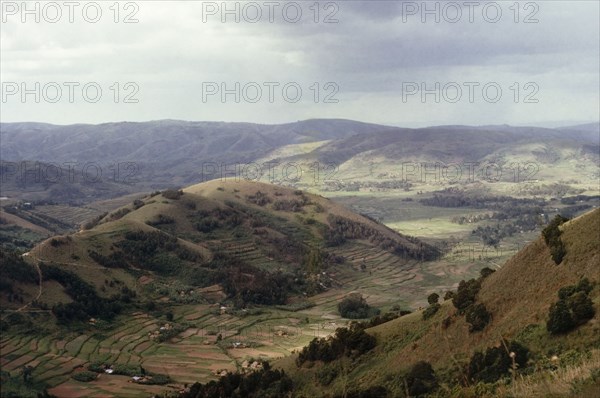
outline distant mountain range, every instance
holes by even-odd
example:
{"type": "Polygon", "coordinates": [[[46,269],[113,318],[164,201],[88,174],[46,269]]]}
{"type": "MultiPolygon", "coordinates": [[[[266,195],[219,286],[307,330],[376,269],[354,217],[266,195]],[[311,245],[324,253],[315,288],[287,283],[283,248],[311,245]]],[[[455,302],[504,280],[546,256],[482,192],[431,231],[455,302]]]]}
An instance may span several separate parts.
{"type": "MultiPolygon", "coordinates": [[[[212,178],[205,173],[207,164],[242,164],[256,161],[309,162],[334,163],[343,171],[344,165],[358,173],[357,162],[375,163],[389,170],[404,161],[451,162],[483,162],[496,161],[507,154],[521,153],[520,161],[538,161],[549,165],[567,159],[598,165],[600,125],[596,123],[553,129],[532,127],[496,126],[445,126],[410,129],[336,119],[314,119],[285,124],[267,125],[246,123],[196,122],[165,120],[138,123],[126,122],[93,125],[83,124],[63,126],[39,123],[0,123],[1,157],[6,162],[29,161],[51,163],[59,165],[73,164],[77,172],[96,172],[92,163],[102,169],[104,178],[116,176],[116,182],[133,183],[139,191],[170,186],[182,186],[212,178]]],[[[352,178],[351,171],[346,178],[352,178]]]]}

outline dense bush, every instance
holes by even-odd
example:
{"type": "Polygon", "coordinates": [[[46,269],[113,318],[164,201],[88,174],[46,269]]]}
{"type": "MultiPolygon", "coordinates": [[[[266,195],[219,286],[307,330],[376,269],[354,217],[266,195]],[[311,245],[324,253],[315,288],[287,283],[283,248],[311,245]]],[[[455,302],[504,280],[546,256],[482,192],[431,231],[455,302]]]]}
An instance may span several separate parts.
{"type": "Polygon", "coordinates": [[[357,293],[351,293],[338,304],[338,310],[341,316],[345,318],[354,319],[368,318],[375,315],[379,315],[379,309],[371,308],[361,294],[357,293]]]}
{"type": "Polygon", "coordinates": [[[437,303],[432,303],[434,304],[431,304],[423,311],[422,316],[423,320],[426,320],[430,318],[438,312],[441,307],[441,305],[437,303]]]}
{"type": "Polygon", "coordinates": [[[542,230],[542,235],[546,243],[550,250],[552,258],[557,265],[561,263],[563,258],[566,254],[566,249],[560,237],[562,233],[559,228],[564,222],[568,221],[568,219],[563,217],[560,215],[556,215],[554,219],[542,230]]]}
{"type": "Polygon", "coordinates": [[[95,380],[97,377],[97,373],[89,371],[80,371],[82,372],[73,373],[71,377],[75,380],[83,382],[87,382],[95,380]]]}
{"type": "Polygon", "coordinates": [[[125,239],[114,244],[114,248],[121,249],[106,256],[91,250],[88,253],[91,258],[101,265],[111,268],[131,266],[156,272],[165,275],[171,275],[181,270],[181,261],[186,261],[195,262],[201,260],[201,255],[187,248],[179,243],[177,238],[160,231],[145,232],[143,231],[130,231],[125,234],[125,239]]]}
{"type": "MultiPolygon", "coordinates": [[[[425,244],[411,237],[405,236],[407,241],[414,243],[414,245],[410,245],[390,238],[368,224],[359,222],[340,216],[329,214],[327,218],[329,228],[325,230],[325,238],[328,246],[337,246],[342,244],[349,239],[367,239],[383,249],[399,256],[421,260],[432,260],[438,258],[440,253],[439,250],[430,245],[425,244]]],[[[381,228],[387,228],[382,225],[381,228]]]]}
{"type": "Polygon", "coordinates": [[[430,305],[439,303],[438,302],[440,296],[436,293],[431,293],[427,298],[427,300],[430,305]]]}
{"type": "Polygon", "coordinates": [[[478,293],[481,287],[480,280],[473,279],[466,281],[462,280],[459,284],[458,289],[456,293],[452,298],[453,305],[458,309],[459,313],[465,313],[466,309],[475,303],[477,293],[478,293]]]}
{"type": "Polygon", "coordinates": [[[98,296],[93,286],[83,280],[76,274],[52,265],[40,264],[44,280],[54,280],[60,283],[64,287],[65,291],[74,301],[67,304],[60,303],[55,305],[52,310],[58,321],[62,323],[67,323],[74,320],[79,321],[86,321],[92,317],[110,320],[122,311],[123,305],[121,296],[114,296],[109,299],[103,298],[98,296]]]}
{"type": "Polygon", "coordinates": [[[469,329],[470,332],[480,331],[484,329],[486,325],[490,322],[491,318],[491,314],[487,310],[484,304],[478,303],[470,307],[466,311],[466,321],[470,324],[469,329]]]}
{"type": "Polygon", "coordinates": [[[558,291],[559,300],[550,307],[549,312],[549,317],[546,326],[548,331],[553,334],[558,334],[565,333],[573,329],[577,326],[594,317],[595,311],[592,300],[589,298],[589,294],[594,287],[587,278],[582,278],[578,284],[564,287],[558,291]]]}
{"type": "Polygon", "coordinates": [[[419,361],[412,366],[405,378],[406,387],[410,396],[421,396],[432,392],[436,389],[438,385],[436,377],[432,367],[430,363],[423,361],[419,361]]]}
{"type": "Polygon", "coordinates": [[[460,282],[457,291],[454,295],[447,295],[448,298],[452,296],[452,301],[459,314],[466,314],[466,321],[470,324],[469,331],[474,332],[479,331],[484,329],[491,319],[491,315],[487,310],[484,304],[480,303],[476,304],[476,297],[481,287],[481,280],[491,273],[481,270],[483,271],[479,279],[472,279],[465,282],[464,280],[460,282]]]}
{"type": "Polygon", "coordinates": [[[25,283],[38,284],[38,273],[33,266],[25,262],[18,252],[8,249],[3,248],[0,252],[0,290],[12,292],[12,281],[16,281],[25,283]]]}
{"type": "Polygon", "coordinates": [[[517,368],[522,368],[526,365],[529,355],[529,350],[524,346],[514,341],[508,343],[505,348],[504,343],[499,346],[487,348],[485,352],[475,352],[470,360],[467,371],[470,379],[474,381],[480,381],[488,383],[492,383],[509,374],[513,364],[513,358],[511,358],[511,353],[514,353],[514,363],[517,368]]]}
{"type": "Polygon", "coordinates": [[[375,347],[376,343],[376,338],[364,332],[364,326],[355,322],[348,328],[337,328],[335,335],[325,338],[315,338],[305,347],[300,352],[296,361],[297,366],[301,366],[304,362],[311,361],[317,361],[330,362],[345,355],[353,357],[359,356],[369,351],[375,347]]]}

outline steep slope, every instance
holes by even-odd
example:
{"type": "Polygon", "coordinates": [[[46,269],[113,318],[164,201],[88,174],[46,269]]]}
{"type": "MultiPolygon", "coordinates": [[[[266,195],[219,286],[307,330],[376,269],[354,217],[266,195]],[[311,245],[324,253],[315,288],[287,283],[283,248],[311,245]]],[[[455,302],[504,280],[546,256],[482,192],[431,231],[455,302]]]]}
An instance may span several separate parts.
{"type": "MultiPolygon", "coordinates": [[[[541,237],[513,257],[499,270],[484,279],[475,301],[484,305],[491,314],[491,320],[481,332],[471,332],[464,316],[458,314],[451,301],[445,301],[434,317],[424,320],[420,311],[366,330],[377,338],[377,345],[372,351],[352,360],[345,357],[326,365],[317,363],[314,367],[297,367],[290,358],[279,363],[293,379],[298,387],[298,396],[343,395],[343,391],[363,390],[382,385],[391,396],[405,396],[404,376],[411,366],[419,361],[426,361],[432,364],[440,382],[448,395],[453,385],[474,384],[472,380],[467,381],[469,360],[475,351],[484,351],[489,347],[501,347],[501,341],[516,341],[530,349],[529,372],[545,367],[552,355],[557,354],[559,359],[573,354],[570,350],[587,351],[600,347],[600,285],[600,208],[562,225],[561,238],[566,247],[566,256],[558,266],[551,258],[550,251],[541,237]],[[558,300],[558,289],[576,284],[584,277],[596,284],[590,294],[596,312],[595,316],[569,333],[552,335],[545,329],[549,307],[558,300]],[[338,376],[325,385],[311,382],[332,369],[338,376]]],[[[474,391],[465,389],[463,396],[497,396],[484,389],[474,391]]]]}

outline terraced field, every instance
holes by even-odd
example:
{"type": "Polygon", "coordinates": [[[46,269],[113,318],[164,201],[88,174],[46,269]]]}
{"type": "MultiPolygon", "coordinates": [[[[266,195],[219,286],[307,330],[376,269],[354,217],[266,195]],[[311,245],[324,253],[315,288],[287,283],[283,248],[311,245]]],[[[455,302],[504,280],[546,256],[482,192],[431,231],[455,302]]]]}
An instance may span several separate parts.
{"type": "MultiPolygon", "coordinates": [[[[244,360],[252,358],[277,358],[287,355],[305,345],[314,337],[328,335],[348,322],[337,314],[337,302],[351,291],[360,291],[371,304],[385,310],[397,303],[404,308],[417,307],[423,303],[428,292],[435,289],[436,281],[447,286],[448,278],[457,281],[465,277],[464,271],[476,273],[482,265],[476,262],[452,273],[442,262],[425,264],[415,261],[408,261],[360,242],[355,242],[338,247],[335,252],[344,256],[348,260],[345,264],[332,267],[326,271],[334,282],[334,287],[309,299],[316,306],[295,312],[271,308],[260,308],[246,316],[242,313],[228,313],[228,309],[221,311],[219,303],[174,306],[174,324],[186,323],[190,327],[169,341],[160,343],[149,335],[168,324],[164,317],[158,318],[139,312],[119,317],[109,331],[91,325],[85,333],[60,336],[11,335],[3,336],[0,345],[2,369],[17,375],[23,366],[34,366],[33,377],[52,386],[51,392],[64,396],[80,396],[99,397],[114,394],[117,390],[119,396],[143,396],[167,389],[180,388],[183,384],[214,379],[216,373],[224,370],[235,371],[244,360]],[[70,378],[73,372],[96,361],[113,364],[141,364],[147,371],[169,375],[174,381],[170,386],[147,386],[130,383],[128,377],[103,374],[96,380],[87,384],[70,378]]],[[[264,262],[264,257],[251,241],[237,241],[223,242],[228,252],[237,253],[249,261],[264,262]]]]}
{"type": "Polygon", "coordinates": [[[102,213],[98,210],[87,207],[80,207],[61,205],[44,205],[35,207],[34,213],[41,214],[56,220],[59,220],[70,225],[78,225],[102,213]]]}

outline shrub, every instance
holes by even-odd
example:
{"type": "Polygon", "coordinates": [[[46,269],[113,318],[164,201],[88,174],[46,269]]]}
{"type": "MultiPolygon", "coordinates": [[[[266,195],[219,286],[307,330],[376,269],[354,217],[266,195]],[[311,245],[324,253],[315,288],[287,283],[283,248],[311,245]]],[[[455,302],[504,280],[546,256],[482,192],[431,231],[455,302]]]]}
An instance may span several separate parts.
{"type": "Polygon", "coordinates": [[[487,310],[484,304],[479,303],[472,306],[467,309],[466,314],[466,321],[470,324],[469,331],[471,332],[480,331],[484,329],[486,325],[490,322],[491,318],[491,314],[487,310]]]}
{"type": "Polygon", "coordinates": [[[168,189],[164,191],[163,190],[162,194],[164,198],[168,199],[177,200],[184,194],[182,190],[168,189]]]}
{"type": "Polygon", "coordinates": [[[566,286],[559,289],[558,294],[559,300],[550,307],[549,312],[549,317],[546,326],[547,330],[552,334],[558,334],[565,333],[573,329],[578,325],[590,319],[594,316],[595,312],[592,301],[588,296],[593,287],[587,278],[582,278],[577,285],[566,286]]]}
{"type": "Polygon", "coordinates": [[[592,300],[583,292],[579,291],[574,294],[568,299],[568,303],[569,307],[573,314],[573,318],[577,321],[585,320],[593,318],[595,312],[593,306],[592,300]]]}
{"type": "Polygon", "coordinates": [[[407,390],[410,396],[420,396],[434,391],[438,387],[436,376],[430,363],[423,361],[419,361],[412,366],[405,378],[407,390]]]}
{"type": "Polygon", "coordinates": [[[475,279],[472,279],[466,282],[464,280],[460,282],[458,288],[457,293],[453,296],[452,300],[453,304],[458,310],[461,314],[465,312],[467,308],[475,303],[476,296],[479,291],[481,286],[479,281],[475,279]]]}
{"type": "Polygon", "coordinates": [[[338,373],[337,369],[333,367],[329,366],[324,366],[322,369],[315,374],[318,383],[323,386],[327,386],[337,377],[338,373]]]}
{"type": "Polygon", "coordinates": [[[566,253],[566,249],[563,243],[560,238],[562,232],[560,231],[559,226],[569,220],[559,215],[555,215],[557,216],[542,230],[542,235],[544,239],[546,244],[549,248],[551,253],[551,257],[557,265],[561,263],[566,253]]]}
{"type": "Polygon", "coordinates": [[[366,318],[380,314],[378,309],[371,308],[361,294],[357,293],[352,293],[349,295],[338,304],[338,310],[341,316],[345,318],[353,319],[357,319],[366,318]]]}
{"type": "Polygon", "coordinates": [[[95,380],[97,377],[97,373],[90,371],[82,371],[72,374],[71,376],[73,379],[82,382],[89,382],[95,380]]]}
{"type": "Polygon", "coordinates": [[[359,356],[373,349],[376,345],[376,339],[364,331],[365,326],[354,322],[349,328],[338,328],[333,336],[328,338],[314,339],[305,347],[301,350],[296,361],[296,366],[301,366],[304,362],[311,361],[317,361],[330,362],[345,355],[355,357],[359,356]]]}
{"type": "Polygon", "coordinates": [[[513,361],[509,353],[514,353],[514,358],[515,364],[520,368],[524,367],[527,362],[529,354],[529,350],[524,346],[516,342],[509,342],[505,348],[502,343],[500,346],[487,348],[485,352],[475,352],[471,358],[468,367],[468,372],[469,378],[475,381],[480,381],[488,383],[492,383],[504,376],[509,374],[513,361]]]}
{"type": "Polygon", "coordinates": [[[566,303],[564,300],[560,300],[551,306],[549,312],[549,318],[547,322],[547,329],[550,333],[554,334],[558,334],[567,332],[575,327],[575,323],[566,303]]]}
{"type": "Polygon", "coordinates": [[[430,305],[439,303],[438,302],[440,296],[436,293],[431,293],[427,298],[427,300],[430,305]]]}
{"type": "Polygon", "coordinates": [[[426,320],[430,318],[437,313],[441,305],[437,303],[433,303],[435,304],[432,304],[425,309],[422,315],[423,320],[426,320]]]}
{"type": "Polygon", "coordinates": [[[495,272],[496,271],[488,267],[484,267],[484,268],[480,270],[480,278],[483,279],[487,278],[487,277],[495,272]]]}

